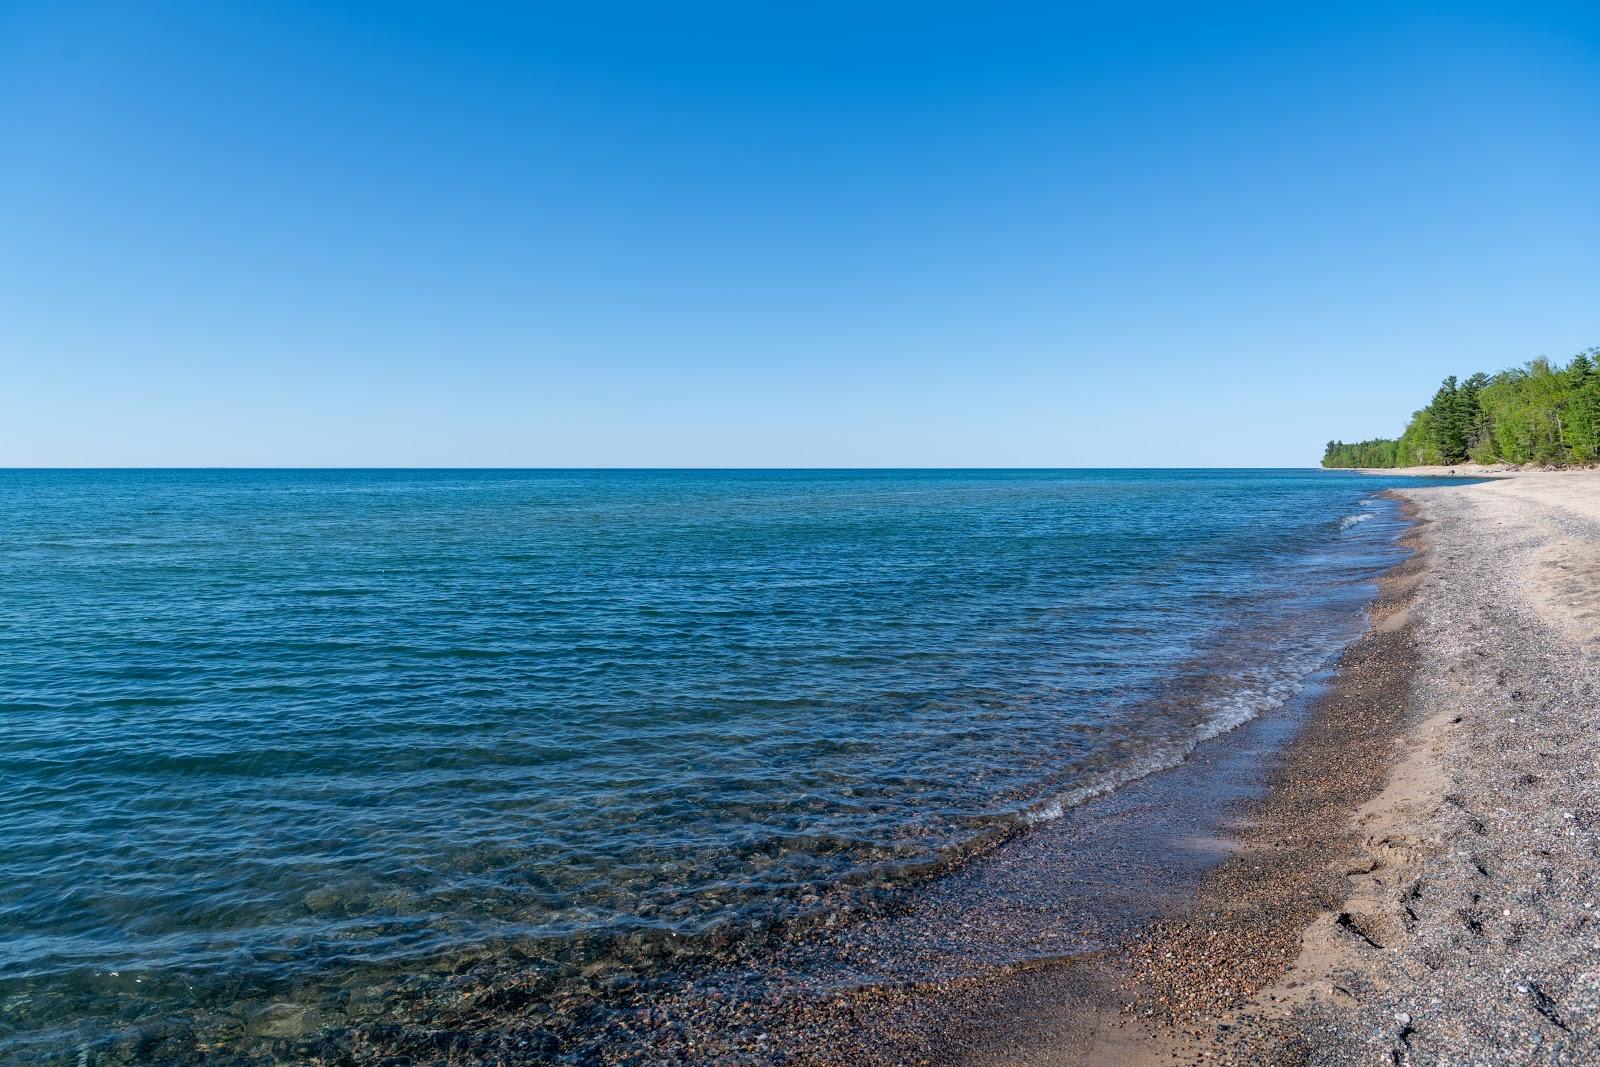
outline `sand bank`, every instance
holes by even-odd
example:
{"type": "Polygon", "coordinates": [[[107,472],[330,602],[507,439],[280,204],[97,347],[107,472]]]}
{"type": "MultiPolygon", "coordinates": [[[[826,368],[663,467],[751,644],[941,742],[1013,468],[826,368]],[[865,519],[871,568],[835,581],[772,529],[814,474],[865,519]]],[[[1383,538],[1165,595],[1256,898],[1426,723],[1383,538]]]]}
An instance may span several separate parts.
{"type": "Polygon", "coordinates": [[[1525,473],[1524,468],[1505,464],[1485,465],[1470,462],[1456,465],[1420,465],[1401,468],[1356,468],[1355,473],[1383,476],[1447,477],[1452,476],[1475,477],[1500,477],[1525,473]]]}
{"type": "Polygon", "coordinates": [[[1355,468],[1355,473],[1379,476],[1458,477],[1478,477],[1482,478],[1556,474],[1567,476],[1588,477],[1594,475],[1600,468],[1592,467],[1568,468],[1548,468],[1529,465],[1495,464],[1484,465],[1472,462],[1453,465],[1421,465],[1399,468],[1355,468]]]}

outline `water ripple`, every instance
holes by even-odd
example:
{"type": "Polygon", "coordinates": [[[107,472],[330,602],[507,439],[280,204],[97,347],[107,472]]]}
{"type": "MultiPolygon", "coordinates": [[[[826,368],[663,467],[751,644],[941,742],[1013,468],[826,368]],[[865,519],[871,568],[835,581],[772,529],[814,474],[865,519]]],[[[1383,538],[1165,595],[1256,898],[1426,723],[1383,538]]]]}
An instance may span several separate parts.
{"type": "Polygon", "coordinates": [[[1368,480],[1294,472],[564,473],[560,472],[0,472],[0,960],[0,996],[40,996],[28,1026],[75,1025],[88,995],[108,1014],[139,1018],[152,1001],[226,997],[236,984],[334,980],[354,962],[421,960],[489,940],[526,936],[562,945],[620,929],[687,935],[791,912],[819,886],[924,869],[944,855],[1182,756],[1196,740],[1282,700],[1357,628],[1372,574],[1395,557],[1396,518],[1368,480]],[[149,976],[138,994],[121,976],[149,976]]]}

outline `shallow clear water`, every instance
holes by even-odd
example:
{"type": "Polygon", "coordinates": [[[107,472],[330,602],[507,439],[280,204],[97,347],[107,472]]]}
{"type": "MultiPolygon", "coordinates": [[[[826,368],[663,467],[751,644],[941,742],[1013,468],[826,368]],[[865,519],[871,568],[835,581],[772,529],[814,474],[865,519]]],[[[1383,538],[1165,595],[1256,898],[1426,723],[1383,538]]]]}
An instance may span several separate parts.
{"type": "Polygon", "coordinates": [[[1279,703],[1359,629],[1374,575],[1399,558],[1399,522],[1377,479],[1330,472],[1034,471],[998,472],[0,471],[0,998],[15,1040],[46,1025],[73,1027],[102,993],[135,1017],[220,984],[329,981],[357,963],[401,965],[491,940],[526,938],[557,947],[628,929],[696,935],[802,911],[822,886],[913,872],[1185,754],[1194,742],[1279,703]]]}

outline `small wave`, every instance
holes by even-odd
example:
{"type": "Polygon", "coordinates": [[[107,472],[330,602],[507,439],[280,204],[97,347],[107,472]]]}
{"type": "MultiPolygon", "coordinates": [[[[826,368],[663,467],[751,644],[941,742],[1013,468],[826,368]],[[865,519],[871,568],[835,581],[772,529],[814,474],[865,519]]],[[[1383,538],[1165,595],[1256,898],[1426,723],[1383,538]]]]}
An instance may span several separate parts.
{"type": "Polygon", "coordinates": [[[1068,810],[1150,774],[1177,766],[1193,751],[1197,740],[1192,740],[1187,743],[1171,743],[1159,747],[1127,765],[1093,776],[1090,780],[1020,812],[1021,821],[1029,826],[1059,820],[1068,810]]]}
{"type": "Polygon", "coordinates": [[[1286,669],[1285,674],[1260,688],[1247,688],[1228,699],[1212,706],[1210,715],[1187,736],[1168,740],[1156,746],[1128,764],[1094,776],[1089,780],[1020,812],[1021,821],[1029,825],[1051,822],[1062,817],[1068,810],[1146,776],[1178,766],[1188,758],[1199,744],[1233,730],[1263,714],[1284,705],[1300,693],[1306,681],[1327,659],[1317,652],[1310,657],[1311,662],[1297,663],[1286,669]]]}
{"type": "Polygon", "coordinates": [[[1375,513],[1369,512],[1365,512],[1353,515],[1346,516],[1339,521],[1339,530],[1347,530],[1361,523],[1376,518],[1375,513]]]}
{"type": "Polygon", "coordinates": [[[1058,820],[1070,809],[1136,780],[1182,764],[1200,744],[1236,729],[1260,716],[1284,706],[1301,694],[1310,678],[1334,658],[1347,642],[1311,640],[1299,644],[1274,666],[1247,668],[1232,674],[1224,691],[1204,700],[1202,718],[1190,729],[1179,735],[1160,740],[1129,763],[1094,774],[1065,791],[1039,801],[1017,813],[1023,823],[1031,825],[1058,820]]]}

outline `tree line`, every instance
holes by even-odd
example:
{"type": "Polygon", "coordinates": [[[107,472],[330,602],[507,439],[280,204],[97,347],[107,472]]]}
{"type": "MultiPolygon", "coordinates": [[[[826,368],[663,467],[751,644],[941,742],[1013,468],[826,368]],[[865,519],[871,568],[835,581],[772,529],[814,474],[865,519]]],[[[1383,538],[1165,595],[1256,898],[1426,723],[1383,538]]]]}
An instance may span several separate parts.
{"type": "Polygon", "coordinates": [[[1584,464],[1600,460],[1600,348],[1590,348],[1562,367],[1542,357],[1492,376],[1477,372],[1463,381],[1454,376],[1446,378],[1430,402],[1413,414],[1401,437],[1352,443],[1329,441],[1321,464],[1325,467],[1399,467],[1417,465],[1449,465],[1467,462],[1553,465],[1584,464]]]}

